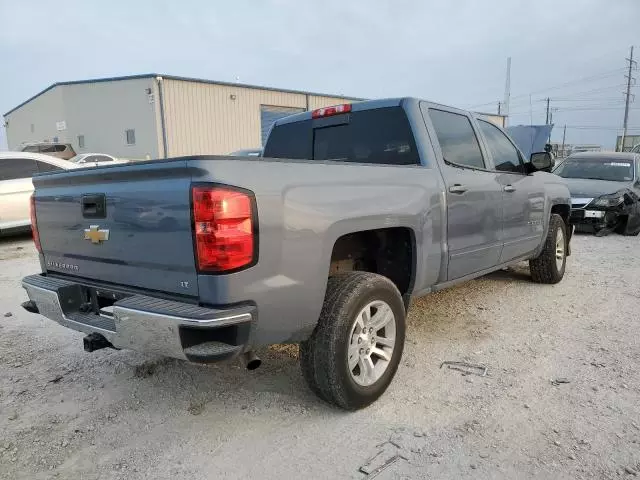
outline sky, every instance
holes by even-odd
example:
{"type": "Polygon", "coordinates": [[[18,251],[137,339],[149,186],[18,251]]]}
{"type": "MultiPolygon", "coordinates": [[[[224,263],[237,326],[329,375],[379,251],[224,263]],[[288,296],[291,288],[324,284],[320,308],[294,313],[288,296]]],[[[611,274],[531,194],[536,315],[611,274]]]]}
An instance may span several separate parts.
{"type": "MultiPolygon", "coordinates": [[[[625,67],[630,45],[637,45],[640,60],[640,0],[565,0],[561,1],[485,0],[430,1],[342,0],[192,0],[172,1],[0,0],[0,72],[0,112],[4,113],[54,82],[152,72],[368,98],[412,96],[463,108],[493,112],[504,95],[506,58],[512,57],[510,125],[545,123],[545,99],[549,96],[555,126],[551,139],[560,141],[566,124],[566,143],[597,143],[611,150],[621,129],[624,110],[625,67]]],[[[630,106],[629,134],[640,133],[640,98],[630,106]]],[[[0,130],[0,150],[7,149],[3,126],[0,130]]],[[[640,69],[634,73],[640,82],[640,69]]]]}

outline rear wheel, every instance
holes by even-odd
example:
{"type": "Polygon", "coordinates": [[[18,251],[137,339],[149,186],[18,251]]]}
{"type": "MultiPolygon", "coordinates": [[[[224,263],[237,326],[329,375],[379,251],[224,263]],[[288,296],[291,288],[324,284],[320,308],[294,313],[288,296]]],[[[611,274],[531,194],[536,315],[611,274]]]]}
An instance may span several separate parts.
{"type": "Polygon", "coordinates": [[[366,272],[351,272],[329,277],[325,300],[318,324],[311,337],[301,344],[301,365],[304,377],[313,392],[326,401],[344,409],[353,410],[365,407],[382,395],[395,375],[403,351],[405,332],[405,310],[401,296],[395,285],[386,277],[366,272]]]}
{"type": "Polygon", "coordinates": [[[564,275],[566,266],[567,242],[567,227],[561,216],[552,213],[548,231],[543,250],[538,257],[529,261],[531,275],[534,282],[546,284],[555,284],[561,281],[564,275]]]}

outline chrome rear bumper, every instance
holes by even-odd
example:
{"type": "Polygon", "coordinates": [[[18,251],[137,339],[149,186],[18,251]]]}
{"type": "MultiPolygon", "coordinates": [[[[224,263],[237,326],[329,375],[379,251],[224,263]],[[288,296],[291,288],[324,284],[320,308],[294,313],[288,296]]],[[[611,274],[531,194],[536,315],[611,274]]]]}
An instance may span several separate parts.
{"type": "Polygon", "coordinates": [[[196,362],[209,363],[233,357],[245,351],[256,315],[255,307],[246,306],[229,309],[216,309],[140,295],[133,295],[117,301],[113,304],[111,314],[103,313],[99,314],[82,312],[80,307],[85,302],[82,284],[40,275],[31,275],[23,279],[22,284],[40,314],[66,327],[89,334],[100,333],[115,347],[162,355],[196,362]]]}

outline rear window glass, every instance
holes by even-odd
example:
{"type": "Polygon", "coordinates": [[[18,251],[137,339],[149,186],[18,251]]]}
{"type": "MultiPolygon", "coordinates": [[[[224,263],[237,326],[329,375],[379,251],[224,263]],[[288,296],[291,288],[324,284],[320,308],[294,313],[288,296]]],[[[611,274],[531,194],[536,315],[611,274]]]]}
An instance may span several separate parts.
{"type": "Polygon", "coordinates": [[[389,164],[394,165],[419,165],[419,157],[412,132],[404,110],[400,106],[355,112],[341,116],[346,121],[342,124],[339,117],[332,117],[334,125],[316,127],[323,124],[323,120],[308,120],[275,126],[268,138],[264,153],[264,157],[299,159],[326,160],[349,162],[389,164]]]}

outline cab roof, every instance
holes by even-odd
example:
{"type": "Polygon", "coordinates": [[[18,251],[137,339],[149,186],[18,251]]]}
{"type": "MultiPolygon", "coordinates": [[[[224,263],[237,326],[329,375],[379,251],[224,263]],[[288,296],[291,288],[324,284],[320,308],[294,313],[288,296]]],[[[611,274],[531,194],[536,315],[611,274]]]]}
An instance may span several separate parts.
{"type": "MultiPolygon", "coordinates": [[[[421,102],[425,103],[430,107],[436,108],[441,107],[453,111],[465,114],[470,114],[476,117],[478,114],[453,107],[413,97],[399,97],[395,98],[389,98],[351,102],[351,111],[354,112],[381,108],[396,107],[404,105],[417,104],[421,102]]],[[[281,118],[274,122],[274,126],[297,122],[312,119],[312,115],[313,111],[307,111],[281,118]]]]}

